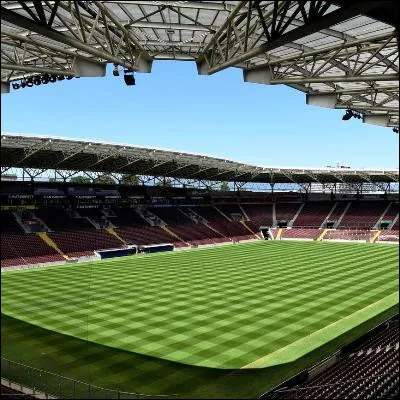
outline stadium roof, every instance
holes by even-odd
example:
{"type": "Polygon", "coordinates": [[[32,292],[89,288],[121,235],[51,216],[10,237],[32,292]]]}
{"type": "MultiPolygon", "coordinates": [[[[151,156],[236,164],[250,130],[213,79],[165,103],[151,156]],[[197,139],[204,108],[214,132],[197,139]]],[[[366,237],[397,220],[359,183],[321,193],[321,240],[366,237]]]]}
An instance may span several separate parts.
{"type": "Polygon", "coordinates": [[[1,137],[1,170],[2,174],[11,168],[29,168],[47,170],[89,171],[107,173],[125,173],[141,175],[163,176],[173,178],[222,181],[274,183],[352,183],[371,182],[387,183],[399,181],[399,170],[369,170],[337,168],[278,168],[258,166],[199,154],[119,144],[46,136],[35,136],[2,132],[1,137]]]}
{"type": "Polygon", "coordinates": [[[363,114],[364,122],[387,126],[398,126],[399,114],[399,51],[395,28],[399,13],[399,3],[395,1],[368,1],[362,0],[340,1],[155,1],[1,1],[1,68],[2,92],[8,92],[11,82],[37,74],[54,74],[66,76],[105,76],[105,63],[113,63],[131,71],[150,72],[153,59],[196,60],[199,74],[212,74],[231,66],[242,68],[245,81],[268,84],[285,84],[306,93],[306,103],[332,108],[349,108],[363,114]]]}

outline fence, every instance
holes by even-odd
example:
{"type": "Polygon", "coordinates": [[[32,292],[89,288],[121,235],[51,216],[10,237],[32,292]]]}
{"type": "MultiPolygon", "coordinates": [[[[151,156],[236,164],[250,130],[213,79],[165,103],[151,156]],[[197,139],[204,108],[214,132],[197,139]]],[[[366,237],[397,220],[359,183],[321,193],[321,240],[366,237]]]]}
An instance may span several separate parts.
{"type": "Polygon", "coordinates": [[[176,397],[176,395],[151,395],[104,388],[66,377],[50,372],[35,368],[1,357],[1,377],[6,380],[31,388],[33,392],[39,391],[58,398],[67,399],[139,399],[158,398],[163,399],[176,397]]]}

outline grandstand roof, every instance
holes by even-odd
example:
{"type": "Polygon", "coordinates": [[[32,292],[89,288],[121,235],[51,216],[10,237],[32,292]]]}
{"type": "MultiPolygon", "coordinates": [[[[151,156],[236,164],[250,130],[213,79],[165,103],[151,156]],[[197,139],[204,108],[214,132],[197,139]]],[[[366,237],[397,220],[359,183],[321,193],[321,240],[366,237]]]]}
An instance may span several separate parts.
{"type": "Polygon", "coordinates": [[[89,171],[107,173],[125,173],[154,176],[163,176],[175,178],[203,180],[270,183],[322,183],[399,182],[399,170],[374,170],[335,168],[279,168],[260,166],[199,154],[176,151],[78,139],[72,139],[48,136],[37,136],[2,132],[1,137],[1,171],[3,175],[9,168],[28,168],[48,170],[89,171]]]}
{"type": "Polygon", "coordinates": [[[100,76],[105,74],[104,63],[114,63],[132,71],[150,72],[153,59],[196,60],[200,74],[212,74],[231,66],[242,68],[245,81],[269,84],[286,84],[305,93],[307,103],[333,108],[348,108],[364,113],[364,122],[388,126],[398,126],[399,114],[399,53],[395,27],[399,11],[398,1],[367,1],[361,0],[343,1],[260,1],[112,1],[1,1],[1,66],[2,92],[9,91],[9,83],[34,74],[52,74],[76,76],[100,76]]]}

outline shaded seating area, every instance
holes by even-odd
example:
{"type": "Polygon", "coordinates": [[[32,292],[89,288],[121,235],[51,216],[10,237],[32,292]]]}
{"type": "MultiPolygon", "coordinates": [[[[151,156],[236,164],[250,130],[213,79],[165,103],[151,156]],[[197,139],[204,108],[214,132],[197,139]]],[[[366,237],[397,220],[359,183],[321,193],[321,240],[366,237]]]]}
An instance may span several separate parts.
{"type": "Polygon", "coordinates": [[[265,399],[390,399],[398,398],[399,392],[399,321],[395,319],[388,323],[384,328],[350,352],[343,355],[338,362],[304,383],[291,387],[285,387],[261,397],[265,399]]]}

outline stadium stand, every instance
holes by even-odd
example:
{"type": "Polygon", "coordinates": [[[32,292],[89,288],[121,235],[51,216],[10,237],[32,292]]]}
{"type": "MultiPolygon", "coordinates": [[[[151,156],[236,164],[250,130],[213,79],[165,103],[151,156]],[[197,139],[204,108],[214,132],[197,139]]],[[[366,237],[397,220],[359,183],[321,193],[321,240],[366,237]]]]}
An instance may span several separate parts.
{"type": "Polygon", "coordinates": [[[24,232],[23,228],[19,225],[11,211],[5,210],[6,211],[1,211],[0,224],[1,234],[8,233],[24,233],[24,232]]]}
{"type": "Polygon", "coordinates": [[[276,206],[276,217],[277,221],[287,221],[288,223],[293,219],[301,204],[295,203],[277,203],[276,206]]]}
{"type": "Polygon", "coordinates": [[[397,229],[393,229],[391,230],[386,230],[382,231],[378,239],[378,241],[383,242],[399,242],[399,230],[397,229]]]}
{"type": "Polygon", "coordinates": [[[338,229],[336,230],[329,230],[327,234],[325,235],[324,240],[343,240],[364,241],[368,241],[372,238],[372,233],[366,229],[362,230],[353,229],[338,229]]]}
{"type": "Polygon", "coordinates": [[[344,350],[336,363],[309,378],[306,383],[291,385],[290,383],[281,385],[281,387],[262,396],[263,399],[355,399],[391,399],[398,398],[399,392],[399,322],[397,317],[379,327],[374,331],[368,334],[369,338],[361,338],[344,350]]]}
{"type": "Polygon", "coordinates": [[[209,206],[204,207],[191,207],[195,212],[207,220],[211,227],[213,228],[223,236],[227,237],[238,236],[246,236],[250,233],[246,229],[240,222],[227,220],[224,216],[213,207],[209,206]]]}
{"type": "MultiPolygon", "coordinates": [[[[243,204],[243,210],[233,201],[215,206],[208,205],[183,207],[147,207],[143,206],[139,209],[130,207],[110,207],[105,211],[99,208],[88,208],[39,207],[32,212],[28,210],[29,215],[40,218],[43,222],[42,230],[51,229],[46,235],[55,243],[56,249],[33,233],[26,234],[17,217],[24,214],[5,210],[1,211],[2,252],[1,256],[2,266],[19,265],[48,262],[63,261],[63,255],[70,257],[82,257],[94,255],[94,251],[109,248],[119,248],[129,244],[145,245],[167,243],[172,243],[177,247],[198,246],[255,239],[261,225],[273,226],[272,204],[243,204]],[[109,225],[113,227],[115,235],[105,231],[109,225]],[[232,216],[241,220],[229,221],[232,216]],[[22,243],[24,249],[19,251],[22,243]]],[[[330,229],[322,240],[343,240],[370,241],[377,231],[371,230],[386,209],[386,218],[393,220],[396,216],[395,202],[388,208],[389,203],[384,201],[353,202],[337,229],[330,229]]],[[[319,227],[332,209],[334,203],[327,201],[314,201],[305,203],[292,228],[282,229],[280,239],[303,239],[316,240],[323,232],[319,227]]],[[[277,220],[285,219],[289,222],[300,208],[299,203],[284,203],[276,202],[277,220]]],[[[383,230],[376,239],[380,242],[398,242],[398,221],[397,229],[383,230]]],[[[337,203],[329,219],[335,221],[339,220],[349,202],[344,201],[337,203]]],[[[272,229],[272,233],[276,236],[280,230],[272,229]]]]}
{"type": "Polygon", "coordinates": [[[53,232],[49,233],[49,237],[56,243],[63,253],[70,257],[80,257],[93,255],[94,250],[97,250],[111,248],[120,248],[123,244],[116,237],[103,230],[97,230],[92,228],[91,230],[84,230],[64,232],[53,232]]]}
{"type": "MultiPolygon", "coordinates": [[[[56,231],[77,231],[81,230],[84,231],[88,230],[93,229],[93,225],[85,218],[80,217],[72,217],[72,215],[68,213],[68,211],[63,208],[57,207],[50,207],[48,208],[41,208],[35,211],[35,214],[44,221],[51,230],[56,231]]],[[[79,212],[75,211],[72,214],[74,214],[79,212]]]]}
{"type": "Polygon", "coordinates": [[[258,231],[260,226],[273,226],[272,204],[241,204],[246,213],[250,220],[249,225],[253,230],[258,231]]]}
{"type": "Polygon", "coordinates": [[[321,233],[321,230],[317,228],[289,228],[283,230],[282,237],[284,239],[288,238],[301,239],[309,239],[316,240],[321,233]]]}
{"type": "Polygon", "coordinates": [[[37,234],[1,234],[1,263],[2,267],[13,265],[21,265],[41,263],[47,262],[64,261],[63,257],[36,235],[37,234]]]}
{"type": "Polygon", "coordinates": [[[365,202],[352,202],[344,217],[341,222],[339,226],[341,228],[364,229],[371,229],[375,225],[382,214],[386,208],[388,204],[387,202],[382,202],[369,201],[365,202]]]}
{"type": "Polygon", "coordinates": [[[340,218],[345,210],[348,203],[349,202],[340,201],[342,202],[336,202],[336,205],[331,214],[329,217],[329,221],[339,221],[340,219],[340,218]]]}
{"type": "Polygon", "coordinates": [[[1,397],[2,397],[9,400],[26,400],[37,399],[37,397],[23,393],[23,392],[13,389],[10,388],[4,385],[1,385],[1,397]]]}
{"type": "Polygon", "coordinates": [[[292,227],[308,227],[319,228],[322,224],[332,208],[333,204],[332,202],[307,202],[296,219],[292,227]]]}

